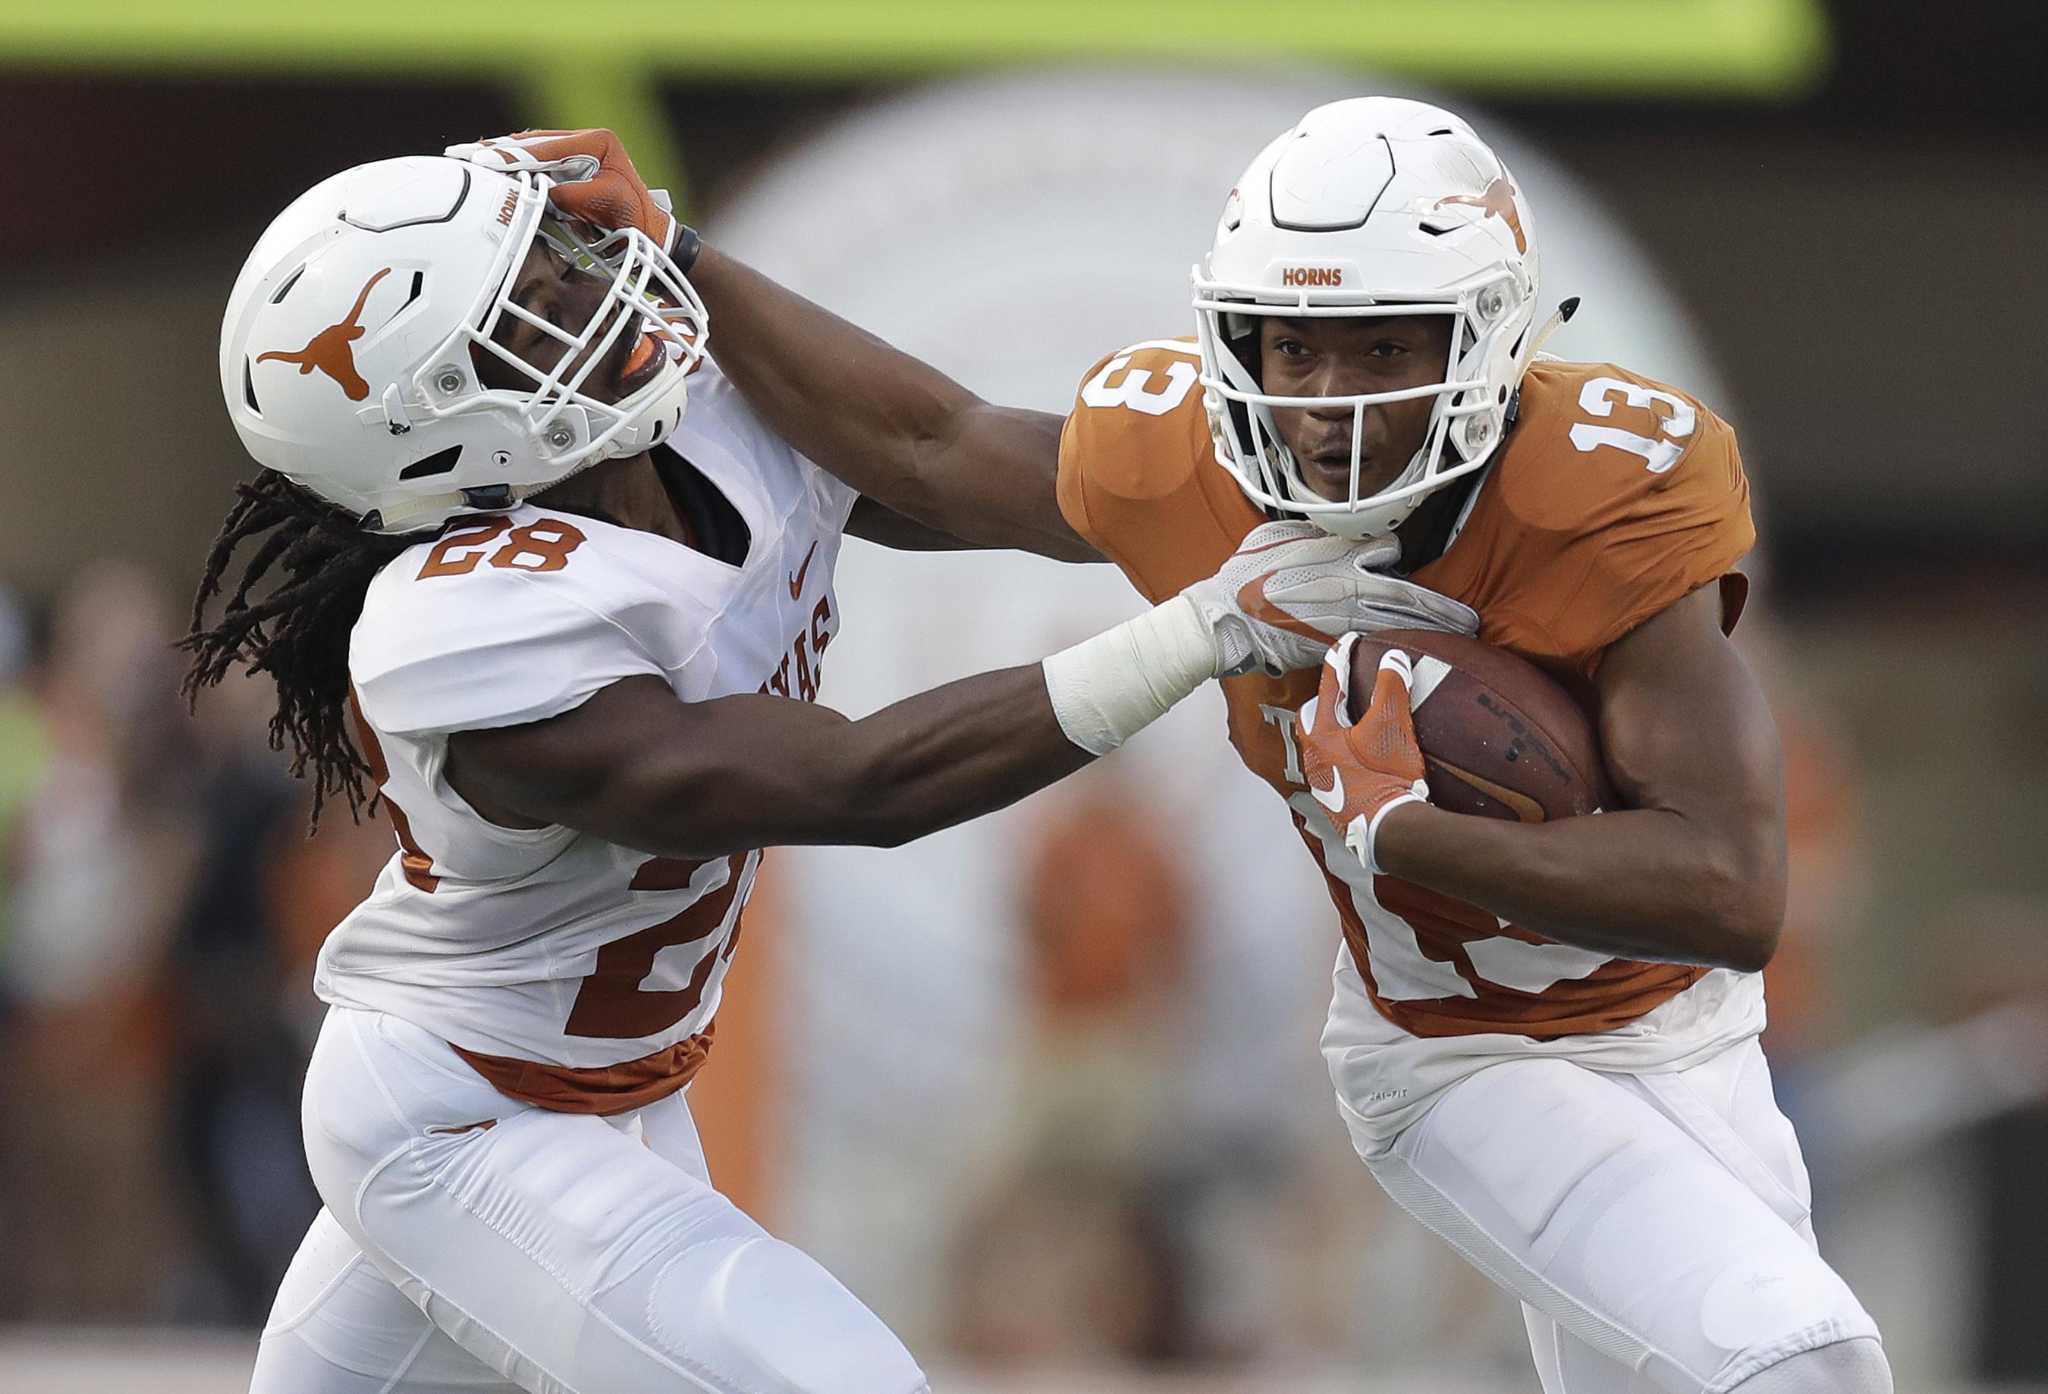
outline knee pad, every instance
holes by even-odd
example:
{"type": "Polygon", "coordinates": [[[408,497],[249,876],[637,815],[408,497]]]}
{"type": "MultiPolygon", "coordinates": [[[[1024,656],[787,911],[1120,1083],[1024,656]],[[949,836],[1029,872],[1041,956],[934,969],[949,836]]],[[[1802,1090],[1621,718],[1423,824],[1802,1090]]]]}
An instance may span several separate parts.
{"type": "Polygon", "coordinates": [[[1806,1351],[1771,1366],[1733,1388],[1728,1394],[1893,1394],[1893,1379],[1879,1341],[1869,1338],[1855,1338],[1806,1351]]]}
{"type": "Polygon", "coordinates": [[[916,1394],[929,1388],[924,1375],[894,1333],[817,1262],[789,1244],[759,1234],[712,1239],[686,1250],[664,1266],[648,1295],[653,1332],[672,1356],[737,1390],[795,1394],[916,1394]]]}

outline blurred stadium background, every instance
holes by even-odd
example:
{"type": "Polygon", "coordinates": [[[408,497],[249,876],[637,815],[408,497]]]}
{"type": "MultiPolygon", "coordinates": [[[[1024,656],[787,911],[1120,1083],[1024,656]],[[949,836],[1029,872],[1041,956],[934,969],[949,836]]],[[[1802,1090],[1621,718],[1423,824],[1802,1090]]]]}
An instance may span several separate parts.
{"type": "MultiPolygon", "coordinates": [[[[1771,687],[1790,754],[1795,875],[1786,945],[1770,970],[1770,1058],[1814,1173],[1821,1241],[1880,1321],[1903,1390],[2048,1387],[2048,797],[2048,460],[2022,409],[2047,399],[2048,122],[2031,8],[1993,0],[1914,6],[1804,0],[1296,0],[958,0],[943,8],[865,0],[629,0],[600,9],[452,0],[433,6],[0,0],[0,539],[0,1390],[239,1390],[273,1285],[316,1204],[300,1158],[295,1096],[315,1021],[309,958],[391,848],[382,825],[303,836],[306,802],[263,743],[267,693],[246,684],[186,718],[173,697],[184,602],[244,460],[216,400],[218,314],[242,255],[276,209],[334,168],[523,126],[613,124],[710,237],[997,398],[1059,410],[1100,352],[1189,327],[1184,281],[1233,177],[1261,144],[1315,102],[1374,89],[1437,97],[1469,115],[1515,167],[1542,230],[1546,297],[1586,299],[1559,351],[1620,361],[1692,387],[1738,426],[1762,504],[1759,602],[1740,637],[1771,687]]],[[[904,850],[776,852],[696,1107],[718,1178],[739,1201],[846,1278],[954,1390],[1533,1390],[1514,1308],[1387,1203],[1350,1153],[1315,1049],[1336,937],[1327,905],[1267,796],[1236,768],[1208,693],[1121,757],[1002,816],[904,850]]],[[[824,698],[853,713],[972,668],[1029,658],[1134,608],[1115,574],[1005,558],[897,557],[856,547],[841,579],[848,624],[824,698]]]]}

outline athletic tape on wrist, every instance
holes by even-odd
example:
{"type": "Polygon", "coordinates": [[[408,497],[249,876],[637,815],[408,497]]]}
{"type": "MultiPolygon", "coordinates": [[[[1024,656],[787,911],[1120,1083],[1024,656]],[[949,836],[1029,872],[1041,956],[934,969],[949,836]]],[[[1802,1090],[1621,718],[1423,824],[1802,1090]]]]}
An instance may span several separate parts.
{"type": "Polygon", "coordinates": [[[1042,667],[1054,713],[1064,733],[1077,746],[1097,756],[1111,752],[1214,676],[1219,660],[1212,631],[1191,599],[1182,594],[1118,626],[1044,659],[1042,667]]]}

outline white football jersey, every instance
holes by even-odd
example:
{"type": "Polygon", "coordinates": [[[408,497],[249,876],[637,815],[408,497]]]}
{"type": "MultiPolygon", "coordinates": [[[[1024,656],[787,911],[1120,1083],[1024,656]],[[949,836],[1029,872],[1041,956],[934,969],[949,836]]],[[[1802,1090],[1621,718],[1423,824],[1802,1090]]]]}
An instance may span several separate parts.
{"type": "Polygon", "coordinates": [[[556,1108],[607,1113],[639,1106],[681,1086],[702,1060],[759,852],[700,863],[655,857],[560,825],[524,831],[491,824],[469,807],[444,778],[449,733],[535,722],[569,711],[609,684],[639,674],[659,676],[686,702],[761,691],[809,701],[839,621],[831,580],[855,494],[772,435],[709,364],[693,378],[690,409],[669,445],[699,470],[739,512],[752,536],[741,566],[652,534],[534,505],[458,523],[389,562],[372,581],[349,650],[356,734],[388,805],[400,846],[370,895],[327,938],[314,985],[325,1002],[392,1013],[444,1038],[505,1092],[556,1108]]]}

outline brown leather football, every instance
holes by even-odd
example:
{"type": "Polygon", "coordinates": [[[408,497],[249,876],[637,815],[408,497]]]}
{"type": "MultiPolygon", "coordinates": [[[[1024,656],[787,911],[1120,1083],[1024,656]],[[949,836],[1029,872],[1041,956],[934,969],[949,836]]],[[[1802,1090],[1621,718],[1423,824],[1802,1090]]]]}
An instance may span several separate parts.
{"type": "Polygon", "coordinates": [[[1414,662],[1412,708],[1432,802],[1446,811],[1534,822],[1587,814],[1614,805],[1593,719],[1566,688],[1535,665],[1503,649],[1464,636],[1417,630],[1388,630],[1365,636],[1354,646],[1353,705],[1369,701],[1380,659],[1388,647],[1400,647],[1414,662]]]}

